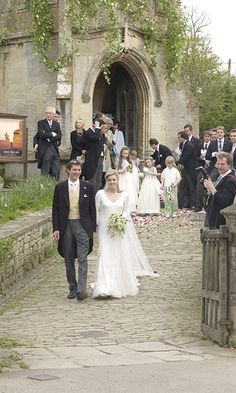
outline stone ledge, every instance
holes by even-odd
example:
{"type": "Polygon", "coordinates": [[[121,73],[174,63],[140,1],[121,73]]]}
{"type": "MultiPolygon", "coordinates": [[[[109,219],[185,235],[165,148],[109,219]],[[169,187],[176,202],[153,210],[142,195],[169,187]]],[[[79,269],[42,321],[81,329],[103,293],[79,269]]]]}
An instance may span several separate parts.
{"type": "Polygon", "coordinates": [[[9,222],[0,226],[0,240],[10,236],[13,237],[18,236],[30,231],[43,224],[51,221],[51,208],[47,208],[47,209],[37,212],[29,214],[31,215],[21,217],[13,221],[9,221],[9,222]]]}

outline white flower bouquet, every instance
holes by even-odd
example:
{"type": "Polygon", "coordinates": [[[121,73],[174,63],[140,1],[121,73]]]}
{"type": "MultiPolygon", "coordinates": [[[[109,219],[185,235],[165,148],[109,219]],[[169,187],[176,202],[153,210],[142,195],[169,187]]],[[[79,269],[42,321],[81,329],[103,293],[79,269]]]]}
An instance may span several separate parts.
{"type": "Polygon", "coordinates": [[[126,226],[128,219],[123,216],[122,213],[112,213],[108,220],[108,224],[107,231],[110,235],[111,237],[118,236],[123,237],[125,233],[126,227],[126,226]]]}

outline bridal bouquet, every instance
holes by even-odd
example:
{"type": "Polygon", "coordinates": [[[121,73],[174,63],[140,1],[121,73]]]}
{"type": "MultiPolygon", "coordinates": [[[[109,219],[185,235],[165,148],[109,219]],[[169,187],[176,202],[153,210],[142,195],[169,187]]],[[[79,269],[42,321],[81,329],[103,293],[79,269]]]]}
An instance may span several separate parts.
{"type": "Polygon", "coordinates": [[[111,236],[111,237],[118,236],[122,237],[125,233],[126,228],[126,224],[128,220],[121,214],[123,213],[112,213],[108,220],[108,224],[107,231],[111,236]]]}

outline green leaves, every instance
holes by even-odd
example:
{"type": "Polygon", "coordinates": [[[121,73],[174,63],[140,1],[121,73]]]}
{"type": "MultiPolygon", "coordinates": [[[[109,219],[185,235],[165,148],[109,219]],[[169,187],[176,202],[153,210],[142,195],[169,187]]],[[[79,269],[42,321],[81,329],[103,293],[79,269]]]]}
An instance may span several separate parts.
{"type": "MultiPolygon", "coordinates": [[[[179,7],[174,0],[154,0],[156,11],[150,11],[150,1],[146,0],[96,0],[67,0],[68,6],[67,15],[77,36],[78,43],[85,39],[90,31],[102,27],[106,31],[107,49],[104,59],[103,70],[105,77],[109,83],[109,67],[113,60],[114,56],[121,51],[123,42],[122,31],[124,21],[139,28],[143,35],[144,41],[144,46],[150,61],[151,67],[156,67],[160,44],[164,45],[166,57],[166,79],[170,82],[174,80],[175,76],[179,69],[179,65],[182,57],[182,51],[185,34],[185,20],[179,11],[179,7]],[[161,18],[156,15],[163,14],[161,18]]],[[[32,0],[28,2],[33,15],[33,22],[34,50],[39,57],[41,62],[51,69],[55,71],[59,70],[66,65],[70,63],[74,55],[80,54],[78,48],[74,49],[65,49],[65,52],[57,60],[53,61],[49,55],[54,32],[53,18],[50,13],[49,0],[32,0]]]]}

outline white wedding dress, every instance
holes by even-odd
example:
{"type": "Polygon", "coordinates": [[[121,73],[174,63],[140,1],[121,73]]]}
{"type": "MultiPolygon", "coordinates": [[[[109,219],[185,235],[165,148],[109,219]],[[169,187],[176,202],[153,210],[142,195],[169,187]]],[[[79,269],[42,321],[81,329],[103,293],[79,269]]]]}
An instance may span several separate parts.
{"type": "Polygon", "coordinates": [[[116,298],[120,298],[129,295],[138,295],[138,281],[136,277],[146,275],[155,277],[159,275],[154,273],[144,252],[136,233],[132,219],[128,210],[129,200],[127,192],[121,192],[117,201],[113,202],[111,201],[104,190],[99,190],[96,195],[96,205],[98,213],[98,228],[99,246],[98,255],[93,293],[94,298],[100,296],[111,296],[116,298]],[[119,236],[112,237],[107,231],[108,218],[114,213],[123,213],[125,217],[129,220],[126,225],[126,231],[123,237],[119,236]]]}

